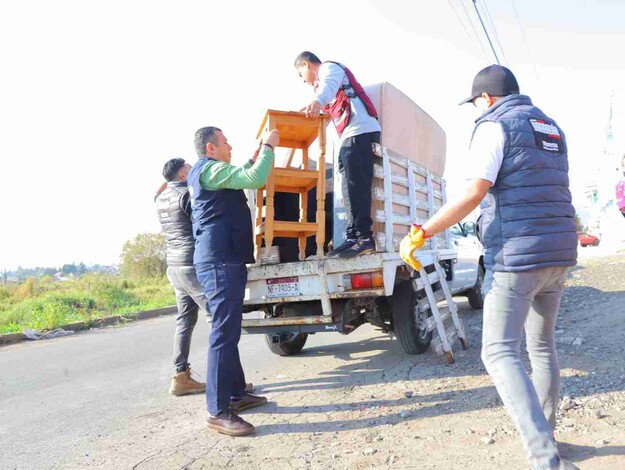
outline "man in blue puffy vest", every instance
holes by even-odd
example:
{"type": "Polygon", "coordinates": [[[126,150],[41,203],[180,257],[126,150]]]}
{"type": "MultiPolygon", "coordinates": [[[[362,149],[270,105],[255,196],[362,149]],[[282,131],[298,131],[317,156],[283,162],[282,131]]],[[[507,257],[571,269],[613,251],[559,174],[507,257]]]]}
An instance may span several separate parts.
{"type": "Polygon", "coordinates": [[[188,185],[192,203],[192,218],[195,241],[194,263],[198,279],[204,290],[212,317],[212,327],[209,340],[206,398],[209,415],[208,427],[218,432],[234,436],[243,436],[254,432],[255,427],[238,416],[240,412],[266,404],[268,399],[247,392],[244,374],[239,356],[238,343],[240,339],[244,298],[247,279],[246,263],[254,263],[252,220],[243,189],[258,189],[264,185],[273,166],[274,148],[279,142],[278,132],[273,130],[264,137],[262,145],[255,157],[239,168],[230,164],[232,148],[221,130],[215,127],[203,127],[195,133],[195,146],[199,159],[188,174],[188,185]]]}
{"type": "Polygon", "coordinates": [[[482,113],[477,120],[470,147],[469,158],[471,163],[465,191],[458,199],[451,201],[421,227],[415,225],[402,242],[400,250],[403,259],[414,268],[419,268],[412,252],[424,244],[424,240],[441,232],[464,218],[481,203],[482,214],[478,226],[485,251],[484,261],[485,267],[482,359],[520,435],[532,469],[575,469],[574,465],[560,459],[553,434],[560,389],[560,375],[555,346],[555,325],[568,268],[576,264],[577,248],[575,213],[569,188],[566,138],[558,125],[533,104],[529,97],[520,94],[516,79],[510,70],[493,64],[479,72],[473,82],[472,95],[460,104],[472,102],[482,113]],[[531,380],[520,357],[520,346],[524,328],[532,370],[531,380]]]}

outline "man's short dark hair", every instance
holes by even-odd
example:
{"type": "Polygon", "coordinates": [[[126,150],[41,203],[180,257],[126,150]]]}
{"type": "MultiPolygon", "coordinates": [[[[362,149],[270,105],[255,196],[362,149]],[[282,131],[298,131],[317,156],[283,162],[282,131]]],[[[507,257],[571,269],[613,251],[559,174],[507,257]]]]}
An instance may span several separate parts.
{"type": "Polygon", "coordinates": [[[321,64],[321,60],[313,53],[309,51],[305,51],[298,54],[298,55],[295,60],[294,65],[296,68],[302,65],[303,62],[321,64]]]}
{"type": "Polygon", "coordinates": [[[163,168],[163,173],[162,171],[163,176],[167,182],[175,181],[178,177],[179,172],[183,168],[185,164],[185,160],[181,158],[173,158],[166,162],[163,168]]]}
{"type": "Polygon", "coordinates": [[[215,144],[213,145],[218,145],[218,141],[216,133],[222,130],[218,128],[213,126],[209,126],[200,129],[196,131],[194,141],[195,148],[197,153],[198,157],[202,157],[206,155],[206,146],[209,142],[215,144]]]}

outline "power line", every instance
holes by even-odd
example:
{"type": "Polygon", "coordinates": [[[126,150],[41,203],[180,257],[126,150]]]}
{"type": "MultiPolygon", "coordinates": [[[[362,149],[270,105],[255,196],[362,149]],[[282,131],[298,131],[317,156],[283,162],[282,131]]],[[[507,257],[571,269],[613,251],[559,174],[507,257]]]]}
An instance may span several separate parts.
{"type": "Polygon", "coordinates": [[[450,6],[459,22],[472,43],[477,49],[479,44],[479,51],[482,58],[487,62],[487,57],[481,44],[478,37],[476,42],[476,37],[472,36],[471,35],[465,23],[461,18],[456,9],[453,5],[451,0],[447,0],[450,6]]]}
{"type": "Polygon", "coordinates": [[[503,57],[504,62],[508,65],[510,65],[509,64],[502,45],[499,38],[498,33],[491,15],[487,4],[486,0],[482,0],[485,8],[486,15],[489,22],[494,33],[495,39],[496,42],[503,57]]]}
{"type": "Polygon", "coordinates": [[[513,8],[521,33],[530,61],[531,62],[536,79],[539,80],[539,76],[537,70],[533,57],[526,38],[524,30],[522,26],[514,0],[511,1],[513,8]]]}
{"type": "Polygon", "coordinates": [[[478,43],[483,54],[484,59],[488,62],[488,60],[486,52],[480,39],[476,29],[470,17],[470,15],[467,9],[462,0],[460,0],[460,3],[470,24],[474,34],[477,39],[478,43]]]}
{"type": "Polygon", "coordinates": [[[472,0],[473,2],[474,7],[483,29],[488,41],[488,42],[495,57],[497,64],[501,65],[500,61],[498,57],[487,30],[482,19],[478,9],[477,7],[476,0],[472,0]]]}

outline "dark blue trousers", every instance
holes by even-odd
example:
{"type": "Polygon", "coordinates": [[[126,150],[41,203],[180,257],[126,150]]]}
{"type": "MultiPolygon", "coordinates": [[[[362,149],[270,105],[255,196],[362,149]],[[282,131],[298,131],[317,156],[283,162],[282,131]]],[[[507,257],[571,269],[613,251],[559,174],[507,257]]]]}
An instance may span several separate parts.
{"type": "Polygon", "coordinates": [[[228,409],[232,398],[239,398],[245,395],[245,378],[239,356],[238,345],[240,338],[244,295],[247,278],[247,269],[244,263],[218,263],[196,265],[197,277],[204,289],[212,319],[212,327],[209,337],[206,398],[208,412],[214,417],[228,409]]]}

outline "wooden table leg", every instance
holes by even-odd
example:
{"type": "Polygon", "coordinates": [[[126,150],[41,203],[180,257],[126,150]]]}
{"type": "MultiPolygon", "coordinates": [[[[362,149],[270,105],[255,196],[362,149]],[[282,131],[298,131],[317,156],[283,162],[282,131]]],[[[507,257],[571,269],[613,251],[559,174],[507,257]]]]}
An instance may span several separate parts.
{"type": "MultiPolygon", "coordinates": [[[[307,222],[308,190],[304,189],[299,193],[300,210],[299,221],[302,222],[307,222]]],[[[299,257],[300,260],[304,260],[306,256],[305,257],[306,241],[307,237],[304,233],[298,237],[299,257]]]]}
{"type": "Polygon", "coordinates": [[[326,144],[324,121],[320,119],[319,128],[319,141],[320,153],[318,161],[318,168],[317,199],[316,214],[317,232],[316,236],[317,256],[324,256],[325,230],[325,208],[326,186],[326,166],[325,162],[326,144]]]}
{"type": "Polygon", "coordinates": [[[255,239],[255,244],[256,264],[260,266],[261,254],[261,250],[263,235],[260,230],[263,221],[262,212],[263,207],[264,203],[264,188],[256,190],[256,209],[255,232],[256,230],[255,239]]]}
{"type": "Polygon", "coordinates": [[[266,199],[265,230],[264,239],[265,237],[265,249],[269,251],[272,245],[274,236],[274,204],[275,182],[273,172],[271,172],[268,178],[266,186],[266,199]]]}

